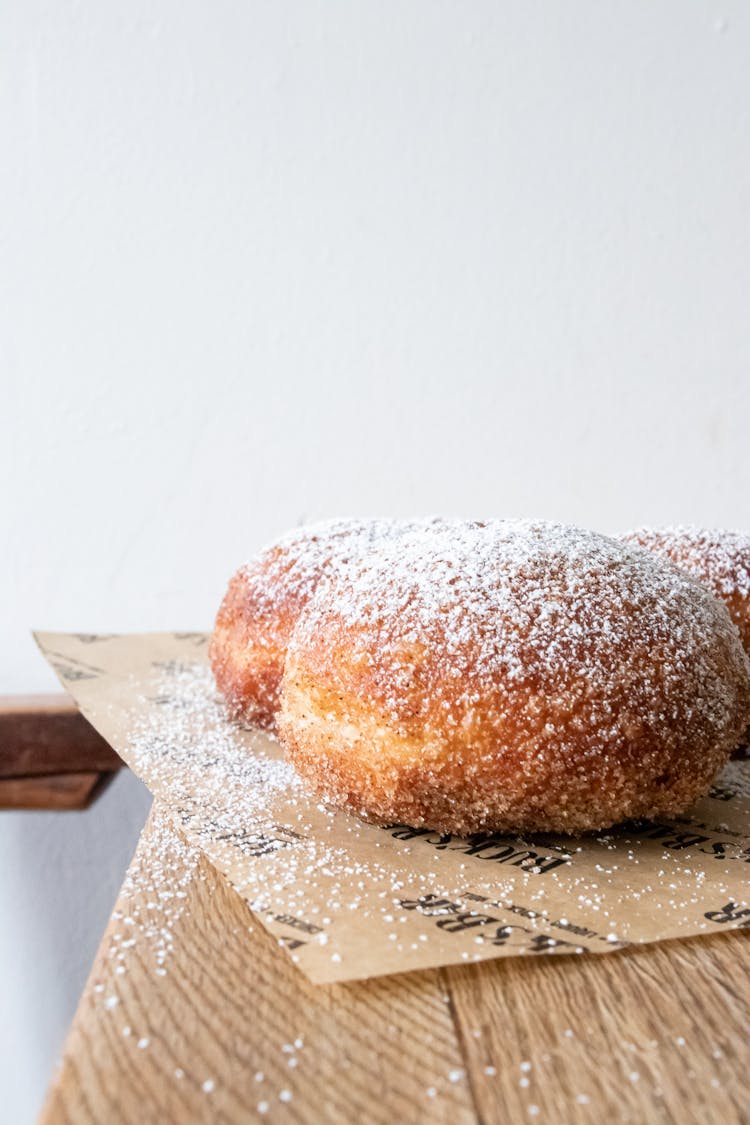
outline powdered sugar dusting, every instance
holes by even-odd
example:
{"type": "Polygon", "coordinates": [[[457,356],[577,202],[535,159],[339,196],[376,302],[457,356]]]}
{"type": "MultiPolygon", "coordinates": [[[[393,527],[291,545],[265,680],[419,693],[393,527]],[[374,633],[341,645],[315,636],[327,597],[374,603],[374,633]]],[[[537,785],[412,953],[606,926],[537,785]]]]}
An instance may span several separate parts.
{"type": "MultiPolygon", "coordinates": [[[[201,802],[215,809],[234,809],[236,815],[242,815],[248,827],[266,813],[274,795],[293,795],[299,788],[300,782],[291,765],[280,757],[261,753],[249,754],[236,734],[241,725],[228,720],[222,700],[216,693],[211,669],[203,662],[168,662],[155,669],[160,675],[154,694],[149,694],[143,701],[155,705],[134,717],[131,746],[137,771],[153,786],[168,789],[171,800],[187,807],[199,796],[201,802]]],[[[269,744],[265,736],[260,736],[265,746],[269,744]]]]}
{"type": "Polygon", "coordinates": [[[437,516],[411,520],[379,518],[341,518],[309,524],[289,531],[261,550],[254,559],[245,564],[243,569],[254,581],[261,562],[264,569],[262,581],[258,588],[258,596],[273,611],[278,600],[292,598],[306,602],[313,595],[322,576],[384,544],[397,542],[407,533],[443,526],[446,521],[437,516]]]}
{"type": "MultiPolygon", "coordinates": [[[[150,1051],[160,1036],[136,1013],[123,1009],[128,990],[129,952],[152,967],[157,981],[177,970],[176,943],[183,913],[196,901],[191,892],[208,869],[195,856],[203,852],[255,910],[260,920],[314,981],[331,981],[504,956],[607,952],[628,943],[743,926],[750,910],[741,862],[748,845],[747,804],[738,793],[747,776],[747,764],[734,762],[707,799],[677,822],[633,826],[578,840],[549,836],[476,835],[466,838],[395,825],[382,830],[317,804],[283,759],[279,745],[264,734],[229,720],[216,696],[205,659],[206,635],[180,633],[135,637],[46,636],[41,642],[65,671],[64,679],[93,723],[146,782],[181,834],[158,831],[150,862],[158,876],[149,883],[149,870],[136,872],[113,927],[112,975],[94,984],[95,1001],[130,1050],[150,1051]]],[[[284,1079],[273,1090],[260,1086],[257,1099],[274,1104],[284,1079]]],[[[199,1083],[220,1078],[208,1065],[194,1076],[199,1083]]],[[[278,1043],[297,1045],[297,1034],[286,1034],[278,1043]]],[[[285,1074],[297,1073],[292,1061],[284,1061],[285,1074]]],[[[248,930],[258,924],[248,913],[248,930]]]]}
{"type": "Polygon", "coordinates": [[[171,819],[165,810],[157,807],[151,818],[148,851],[138,851],[129,868],[121,890],[120,909],[114,912],[108,955],[118,966],[126,967],[129,951],[136,949],[143,963],[151,963],[158,975],[163,975],[173,946],[175,928],[183,913],[190,885],[197,874],[200,851],[195,845],[176,833],[171,819]]]}
{"type": "Polygon", "coordinates": [[[620,538],[629,543],[641,545],[650,551],[674,562],[710,587],[718,597],[732,598],[735,594],[750,599],[750,534],[739,530],[702,528],[694,525],[676,525],[659,528],[640,528],[623,534],[620,538]]]}
{"type": "Polygon", "coordinates": [[[621,540],[647,550],[654,555],[671,562],[703,584],[715,597],[724,602],[735,625],[746,650],[750,655],[750,534],[734,530],[704,529],[692,526],[675,526],[656,529],[643,528],[624,534],[621,540]]]}
{"type": "MultiPolygon", "coordinates": [[[[271,737],[243,726],[227,716],[206,664],[169,662],[157,669],[156,692],[145,697],[133,718],[130,748],[135,769],[171,808],[173,819],[189,831],[190,837],[215,855],[217,848],[233,862],[233,853],[264,862],[257,866],[243,866],[243,877],[234,883],[253,907],[269,919],[285,919],[319,944],[326,945],[329,916],[318,905],[323,893],[332,912],[347,900],[350,908],[360,905],[360,890],[379,884],[388,906],[404,887],[405,866],[374,858],[360,859],[352,848],[330,843],[325,836],[334,828],[336,813],[319,805],[271,737]]],[[[435,890],[434,872],[416,877],[416,888],[435,890]]],[[[442,893],[454,893],[454,884],[441,886],[442,893]]],[[[330,957],[341,962],[341,954],[332,949],[330,957]]]]}
{"type": "MultiPolygon", "coordinates": [[[[562,525],[527,521],[441,522],[411,531],[331,570],[300,618],[290,643],[286,677],[299,695],[289,695],[281,731],[304,747],[306,717],[295,723],[312,699],[300,685],[317,683],[344,707],[319,718],[355,730],[366,711],[398,738],[418,740],[424,752],[448,747],[453,761],[469,770],[477,758],[498,761],[518,749],[521,755],[520,772],[539,780],[539,761],[559,764],[568,757],[568,771],[594,769],[606,757],[638,746],[642,785],[681,758],[684,778],[676,777],[671,811],[694,798],[715,771],[734,746],[750,712],[750,667],[726,611],[698,584],[677,569],[596,533],[562,525]],[[691,767],[701,775],[696,788],[688,785],[691,767]]],[[[638,803],[631,795],[612,805],[613,819],[669,809],[669,802],[638,803]]],[[[541,816],[528,826],[565,828],[565,819],[541,816]]],[[[466,824],[491,827],[478,808],[466,824]]],[[[583,816],[569,822],[580,829],[598,822],[583,816]]],[[[480,796],[489,818],[492,794],[480,796]]],[[[452,823],[447,813],[431,826],[452,823]]]]}
{"type": "Polygon", "coordinates": [[[233,576],[218,612],[210,650],[210,657],[217,683],[233,713],[270,730],[274,730],[287,645],[298,619],[323,578],[358,558],[367,556],[377,545],[396,541],[410,530],[438,525],[440,520],[359,519],[328,521],[296,529],[265,548],[233,576]]]}
{"type": "MultiPolygon", "coordinates": [[[[453,697],[461,703],[464,674],[481,683],[525,681],[539,674],[567,680],[578,673],[605,686],[620,669],[623,645],[667,645],[671,665],[664,670],[668,679],[684,675],[690,658],[700,659],[700,675],[710,679],[704,703],[720,712],[725,709],[728,692],[703,652],[711,649],[717,632],[732,648],[728,620],[694,583],[603,536],[576,527],[523,521],[441,522],[400,535],[395,543],[379,543],[358,561],[337,568],[306,615],[292,645],[328,626],[331,605],[342,622],[364,625],[365,639],[373,642],[361,657],[373,665],[408,646],[435,645],[453,697]]],[[[399,711],[398,687],[410,687],[409,666],[399,664],[390,703],[395,718],[399,711]]],[[[467,703],[482,704],[477,693],[467,703]]],[[[452,705],[446,689],[444,703],[452,705]]]]}

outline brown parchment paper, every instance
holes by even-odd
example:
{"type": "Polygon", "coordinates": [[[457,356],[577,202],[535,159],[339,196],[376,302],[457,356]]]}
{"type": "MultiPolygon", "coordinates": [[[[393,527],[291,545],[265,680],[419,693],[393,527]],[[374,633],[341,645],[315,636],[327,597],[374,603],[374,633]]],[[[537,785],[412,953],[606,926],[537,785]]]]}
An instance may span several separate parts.
{"type": "Polygon", "coordinates": [[[86,717],[142,779],[190,840],[201,847],[313,982],[334,982],[496,957],[609,952],[626,946],[750,926],[750,761],[734,761],[720,774],[710,794],[684,816],[668,822],[626,827],[576,839],[554,836],[457,838],[398,826],[382,829],[325,808],[294,781],[276,740],[225,719],[207,670],[207,635],[192,633],[109,636],[42,633],[36,636],[42,651],[86,717]]]}

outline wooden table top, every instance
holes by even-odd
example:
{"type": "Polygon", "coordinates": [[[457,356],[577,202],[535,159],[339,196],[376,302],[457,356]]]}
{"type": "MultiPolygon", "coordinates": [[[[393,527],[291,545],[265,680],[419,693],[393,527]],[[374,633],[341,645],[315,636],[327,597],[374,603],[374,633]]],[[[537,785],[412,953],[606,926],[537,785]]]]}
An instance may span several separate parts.
{"type": "Polygon", "coordinates": [[[147,824],[95,962],[41,1117],[42,1125],[197,1122],[380,1123],[610,1122],[747,1123],[750,1119],[747,1073],[750,1065],[750,934],[740,932],[629,950],[602,957],[518,958],[330,986],[312,986],[212,865],[194,852],[158,808],[147,824]]]}

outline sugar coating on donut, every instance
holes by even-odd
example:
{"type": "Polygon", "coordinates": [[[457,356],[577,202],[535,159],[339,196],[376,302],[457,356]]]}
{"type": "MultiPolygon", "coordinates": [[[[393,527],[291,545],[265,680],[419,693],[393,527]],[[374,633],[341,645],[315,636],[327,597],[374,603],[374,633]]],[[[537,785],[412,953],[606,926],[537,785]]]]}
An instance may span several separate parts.
{"type": "Polygon", "coordinates": [[[730,615],[738,628],[746,650],[750,653],[750,534],[736,530],[706,529],[694,526],[681,525],[663,528],[642,528],[627,532],[619,537],[625,542],[640,546],[663,558],[668,559],[700,581],[727,605],[730,615]]]}
{"type": "Polygon", "coordinates": [[[561,525],[529,521],[443,522],[380,544],[330,571],[301,614],[289,643],[278,727],[296,767],[328,801],[379,822],[401,822],[451,832],[551,830],[569,832],[606,827],[625,819],[677,813],[706,791],[715,772],[726,761],[750,715],[750,667],[725,608],[678,568],[596,533],[561,525]]]}
{"type": "Polygon", "coordinates": [[[218,687],[233,715],[268,729],[274,729],[282,674],[288,641],[300,613],[314,593],[322,576],[378,543],[388,542],[411,530],[439,523],[438,519],[420,520],[372,519],[340,519],[316,523],[292,530],[264,548],[233,575],[219,610],[209,650],[209,657],[218,687]]]}

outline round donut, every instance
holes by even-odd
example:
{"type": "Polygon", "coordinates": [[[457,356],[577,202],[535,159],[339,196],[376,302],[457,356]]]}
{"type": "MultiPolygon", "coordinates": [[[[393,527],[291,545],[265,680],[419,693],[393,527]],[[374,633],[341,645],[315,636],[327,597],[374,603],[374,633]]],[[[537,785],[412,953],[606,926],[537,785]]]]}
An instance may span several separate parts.
{"type": "Polygon", "coordinates": [[[282,688],[278,730],[296,769],[326,801],[380,824],[402,823],[448,833],[551,831],[573,833],[608,827],[622,821],[680,813],[706,791],[750,718],[750,664],[725,608],[700,585],[669,564],[596,533],[544,522],[497,521],[485,524],[443,523],[377,546],[321,583],[301,614],[289,644],[282,688]]]}
{"type": "Polygon", "coordinates": [[[230,715],[269,730],[274,730],[282,675],[288,642],[299,615],[314,593],[323,574],[379,541],[396,537],[419,525],[414,521],[374,519],[345,520],[341,519],[306,526],[288,533],[264,549],[232,577],[218,613],[209,649],[209,658],[219,691],[225,698],[230,715]]]}
{"type": "Polygon", "coordinates": [[[750,654],[750,534],[733,530],[705,529],[685,526],[652,529],[643,528],[628,532],[618,537],[624,542],[640,546],[658,556],[669,560],[698,580],[726,605],[730,615],[738,629],[746,651],[750,654]]]}

